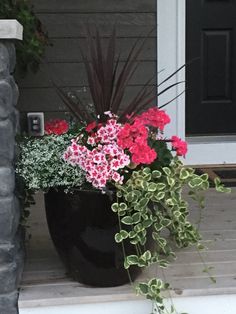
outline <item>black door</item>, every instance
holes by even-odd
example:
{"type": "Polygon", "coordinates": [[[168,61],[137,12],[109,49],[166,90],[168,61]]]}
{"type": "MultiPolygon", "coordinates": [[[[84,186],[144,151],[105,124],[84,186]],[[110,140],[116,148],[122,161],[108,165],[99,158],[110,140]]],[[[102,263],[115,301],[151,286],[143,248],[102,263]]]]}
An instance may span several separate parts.
{"type": "Polygon", "coordinates": [[[221,135],[236,134],[236,0],[186,0],[187,7],[186,46],[187,63],[186,76],[187,91],[186,92],[186,131],[187,135],[221,135]]]}

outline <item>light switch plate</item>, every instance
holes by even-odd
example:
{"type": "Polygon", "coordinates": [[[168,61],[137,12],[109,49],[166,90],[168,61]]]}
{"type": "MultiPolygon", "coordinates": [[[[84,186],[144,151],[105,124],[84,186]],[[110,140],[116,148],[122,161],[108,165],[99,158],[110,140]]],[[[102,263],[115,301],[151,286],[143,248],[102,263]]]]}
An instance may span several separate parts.
{"type": "Polygon", "coordinates": [[[28,130],[29,135],[36,136],[43,136],[44,134],[44,113],[42,112],[29,112],[28,114],[27,112],[28,130]]]}

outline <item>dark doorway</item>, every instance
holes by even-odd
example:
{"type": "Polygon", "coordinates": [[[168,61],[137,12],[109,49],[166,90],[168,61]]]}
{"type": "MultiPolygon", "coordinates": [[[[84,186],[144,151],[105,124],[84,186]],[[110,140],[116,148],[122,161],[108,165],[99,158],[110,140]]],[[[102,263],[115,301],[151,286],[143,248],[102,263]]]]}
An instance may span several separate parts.
{"type": "Polygon", "coordinates": [[[186,58],[187,62],[186,79],[187,88],[186,95],[186,131],[187,135],[223,135],[236,134],[236,1],[232,0],[186,0],[187,9],[186,40],[186,58]]]}

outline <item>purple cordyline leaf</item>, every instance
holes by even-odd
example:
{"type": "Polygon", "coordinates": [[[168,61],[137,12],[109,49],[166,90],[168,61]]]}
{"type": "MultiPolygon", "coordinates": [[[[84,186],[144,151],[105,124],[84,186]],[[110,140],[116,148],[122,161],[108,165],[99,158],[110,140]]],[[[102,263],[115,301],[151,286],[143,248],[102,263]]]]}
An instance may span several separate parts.
{"type": "MultiPolygon", "coordinates": [[[[116,96],[116,102],[117,106],[115,108],[114,107],[112,111],[116,113],[119,108],[125,93],[125,90],[127,86],[128,85],[124,84],[123,87],[120,88],[116,96]]],[[[130,72],[128,77],[127,78],[127,82],[129,81],[135,72],[138,66],[138,64],[136,64],[132,71],[133,72],[130,72]]]]}
{"type": "Polygon", "coordinates": [[[156,99],[156,93],[155,91],[155,95],[150,98],[147,97],[154,93],[154,90],[157,88],[155,87],[151,88],[153,89],[148,90],[147,88],[142,90],[141,94],[137,95],[127,109],[122,113],[121,118],[122,120],[126,118],[125,117],[133,112],[137,113],[136,114],[144,110],[152,101],[156,99]]]}
{"type": "Polygon", "coordinates": [[[96,78],[98,86],[100,87],[102,91],[100,95],[100,105],[103,113],[105,110],[104,105],[105,95],[106,91],[104,90],[106,89],[105,82],[105,63],[103,55],[103,51],[102,51],[100,34],[98,28],[96,31],[96,49],[97,55],[93,57],[95,58],[96,56],[97,58],[95,61],[95,65],[94,69],[96,73],[96,78]]]}
{"type": "Polygon", "coordinates": [[[170,75],[160,83],[157,85],[159,87],[160,86],[169,80],[176,74],[186,66],[185,64],[183,65],[170,75]]]}
{"type": "Polygon", "coordinates": [[[163,108],[175,100],[183,94],[185,93],[185,90],[182,91],[182,92],[178,94],[178,95],[167,102],[161,106],[160,105],[159,109],[163,108]]]}
{"type": "Polygon", "coordinates": [[[96,73],[91,65],[88,60],[88,59],[82,51],[81,52],[82,56],[85,66],[87,74],[89,86],[90,86],[90,90],[92,98],[94,103],[96,114],[101,114],[102,110],[101,103],[100,94],[101,96],[101,89],[98,82],[96,73]]]}
{"type": "Polygon", "coordinates": [[[136,52],[135,51],[136,48],[139,41],[139,38],[132,47],[130,51],[127,59],[124,65],[121,70],[120,74],[119,74],[115,89],[115,94],[113,95],[113,99],[111,107],[113,112],[117,112],[122,100],[121,95],[123,95],[128,82],[129,82],[129,76],[132,71],[134,75],[135,70],[133,72],[134,66],[134,62],[135,62],[143,47],[144,41],[142,44],[136,52]]]}
{"type": "Polygon", "coordinates": [[[105,85],[106,89],[105,100],[105,109],[106,111],[110,110],[110,106],[113,92],[114,82],[114,77],[116,74],[117,65],[115,61],[115,57],[116,39],[115,41],[116,35],[116,31],[114,26],[113,31],[108,44],[106,61],[105,76],[105,85]]]}
{"type": "Polygon", "coordinates": [[[170,89],[180,84],[185,83],[185,81],[179,81],[181,82],[177,82],[175,83],[170,85],[166,88],[157,94],[157,96],[160,96],[161,95],[170,89]]]}
{"type": "Polygon", "coordinates": [[[89,27],[87,27],[87,51],[89,52],[89,56],[91,60],[88,59],[84,53],[83,53],[86,63],[86,69],[89,81],[89,85],[94,104],[97,114],[101,114],[103,112],[102,99],[102,86],[100,81],[99,80],[100,73],[99,70],[99,66],[98,53],[96,47],[95,40],[94,40],[89,27]]]}
{"type": "Polygon", "coordinates": [[[111,92],[111,97],[109,106],[109,110],[114,113],[116,114],[117,112],[118,111],[114,112],[112,106],[115,90],[115,86],[117,74],[119,64],[120,60],[120,53],[117,58],[117,62],[116,60],[115,64],[112,77],[111,92]]]}
{"type": "MultiPolygon", "coordinates": [[[[149,95],[153,93],[153,92],[156,88],[156,86],[154,87],[149,91],[148,90],[150,82],[153,80],[153,76],[152,78],[148,80],[144,86],[142,87],[138,93],[129,104],[126,108],[122,115],[122,117],[123,119],[126,115],[131,113],[135,111],[136,113],[136,109],[135,108],[139,109],[138,111],[144,110],[147,105],[145,101],[149,95]]],[[[156,93],[155,91],[155,96],[152,97],[152,102],[156,97],[156,93]]],[[[148,100],[148,104],[150,103],[148,100]]]]}

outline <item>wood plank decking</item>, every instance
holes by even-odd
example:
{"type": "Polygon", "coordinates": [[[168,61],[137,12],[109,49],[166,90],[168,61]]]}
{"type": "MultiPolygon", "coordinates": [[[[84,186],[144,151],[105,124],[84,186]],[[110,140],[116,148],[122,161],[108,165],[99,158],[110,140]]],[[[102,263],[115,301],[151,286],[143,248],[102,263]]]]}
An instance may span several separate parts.
{"type": "MultiPolygon", "coordinates": [[[[213,189],[208,192],[206,199],[206,207],[202,213],[202,218],[199,226],[203,236],[203,242],[208,249],[204,250],[200,254],[193,248],[184,249],[177,252],[177,259],[169,268],[164,271],[159,269],[153,269],[148,273],[141,275],[144,277],[153,276],[156,272],[158,277],[159,276],[170,282],[173,289],[169,292],[172,297],[185,296],[199,296],[232,294],[236,294],[236,188],[232,188],[232,193],[228,195],[224,194],[216,193],[213,189]],[[212,267],[211,272],[212,276],[216,279],[216,284],[211,281],[208,274],[203,271],[206,266],[212,267]]],[[[137,298],[129,285],[113,288],[92,288],[86,287],[69,279],[55,251],[48,234],[47,227],[43,211],[43,200],[42,195],[38,195],[37,205],[32,210],[32,214],[30,220],[31,227],[29,231],[32,235],[27,244],[27,257],[24,274],[22,279],[19,303],[19,308],[90,303],[117,301],[134,300],[137,298]]],[[[197,223],[199,219],[200,212],[196,205],[192,205],[191,220],[197,223]]]]}

